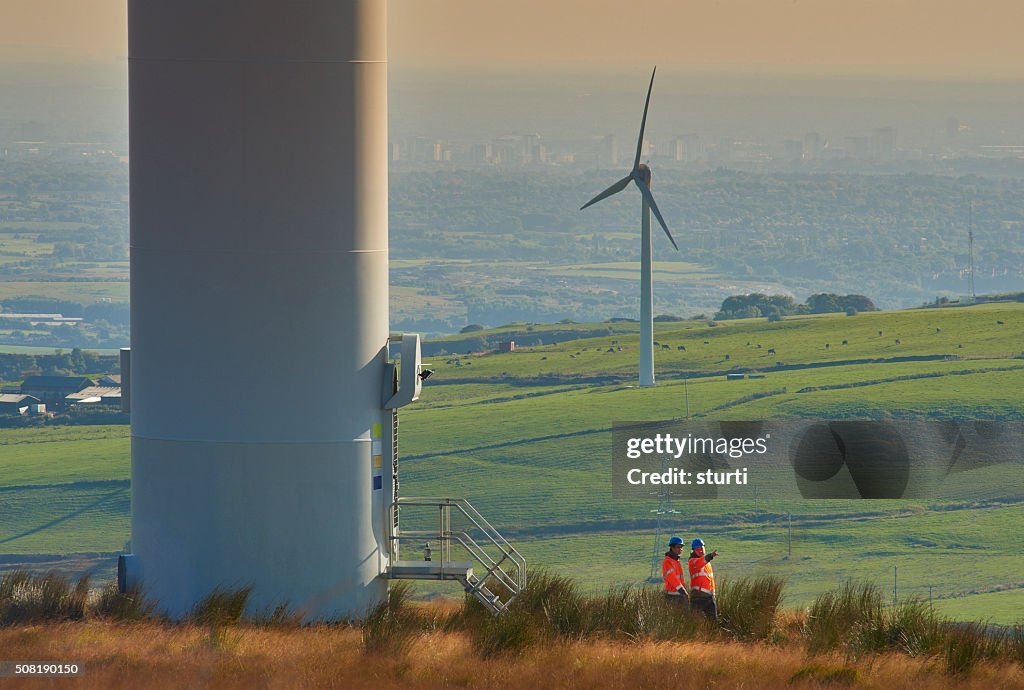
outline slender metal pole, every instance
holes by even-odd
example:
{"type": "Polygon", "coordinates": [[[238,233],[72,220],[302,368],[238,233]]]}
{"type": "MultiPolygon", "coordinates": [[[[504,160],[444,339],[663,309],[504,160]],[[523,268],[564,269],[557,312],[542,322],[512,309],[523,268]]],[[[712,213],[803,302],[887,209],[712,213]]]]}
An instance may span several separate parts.
{"type": "Polygon", "coordinates": [[[972,198],[969,205],[969,244],[970,266],[970,292],[972,301],[976,301],[975,282],[974,256],[973,249],[973,212],[974,202],[972,198]]]}

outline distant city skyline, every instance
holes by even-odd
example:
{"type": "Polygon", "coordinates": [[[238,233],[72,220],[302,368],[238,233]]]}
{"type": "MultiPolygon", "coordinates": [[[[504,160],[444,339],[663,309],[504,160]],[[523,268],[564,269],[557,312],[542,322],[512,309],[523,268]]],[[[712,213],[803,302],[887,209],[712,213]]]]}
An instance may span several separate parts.
{"type": "MultiPolygon", "coordinates": [[[[622,73],[657,64],[664,70],[683,72],[771,73],[1024,79],[1024,45],[1017,36],[1021,9],[1015,0],[889,0],[707,0],[650,0],[636,6],[609,0],[521,0],[514,5],[458,0],[390,0],[390,60],[393,70],[609,72],[622,73]]],[[[0,29],[0,61],[113,61],[127,53],[126,0],[5,0],[0,29]]]]}

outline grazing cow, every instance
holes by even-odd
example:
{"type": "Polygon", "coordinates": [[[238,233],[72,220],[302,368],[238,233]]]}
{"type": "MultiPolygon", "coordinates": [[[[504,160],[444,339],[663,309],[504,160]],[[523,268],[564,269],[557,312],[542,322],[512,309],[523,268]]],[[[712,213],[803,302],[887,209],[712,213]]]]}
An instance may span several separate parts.
{"type": "Polygon", "coordinates": [[[653,341],[653,345],[655,346],[659,346],[661,344],[657,341],[653,341]]]}
{"type": "Polygon", "coordinates": [[[843,341],[842,339],[842,345],[848,345],[848,340],[844,339],[843,341]]]}
{"type": "Polygon", "coordinates": [[[663,350],[667,350],[671,349],[669,344],[662,344],[662,346],[661,346],[663,350]]]}
{"type": "Polygon", "coordinates": [[[830,344],[828,343],[825,344],[825,348],[826,350],[830,349],[830,344]]]}
{"type": "Polygon", "coordinates": [[[774,348],[769,348],[767,352],[769,354],[776,354],[776,349],[774,348]]]}
{"type": "Polygon", "coordinates": [[[704,343],[702,344],[709,345],[710,343],[710,342],[706,340],[702,342],[704,343]]]}
{"type": "Polygon", "coordinates": [[[684,345],[679,345],[677,348],[678,351],[686,351],[686,349],[684,345]]]}
{"type": "Polygon", "coordinates": [[[963,347],[962,343],[958,344],[958,349],[962,349],[963,347]]]}
{"type": "Polygon", "coordinates": [[[941,333],[941,329],[942,330],[940,327],[936,327],[936,333],[941,333]]]}
{"type": "Polygon", "coordinates": [[[880,338],[883,334],[883,331],[881,330],[878,331],[878,335],[880,338]]]}
{"type": "Polygon", "coordinates": [[[729,354],[725,354],[724,357],[725,361],[730,361],[730,359],[731,359],[729,354]]]}
{"type": "Polygon", "coordinates": [[[759,343],[756,345],[757,349],[762,349],[763,345],[759,343]]]}
{"type": "Polygon", "coordinates": [[[901,345],[901,340],[897,338],[896,340],[895,338],[895,344],[899,345],[900,343],[901,345]]]}
{"type": "Polygon", "coordinates": [[[998,319],[996,323],[999,325],[1004,325],[1004,321],[999,320],[998,319]]]}

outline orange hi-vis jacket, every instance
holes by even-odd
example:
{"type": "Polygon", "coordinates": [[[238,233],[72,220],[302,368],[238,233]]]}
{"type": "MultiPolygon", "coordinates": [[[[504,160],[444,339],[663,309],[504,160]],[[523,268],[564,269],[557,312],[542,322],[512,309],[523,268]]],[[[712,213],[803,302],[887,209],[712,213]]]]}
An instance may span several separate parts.
{"type": "Polygon", "coordinates": [[[685,588],[685,582],[683,578],[683,569],[679,558],[673,556],[669,551],[665,556],[662,566],[663,577],[665,586],[665,593],[673,595],[679,595],[678,588],[685,588]]]}
{"type": "Polygon", "coordinates": [[[713,596],[715,591],[714,577],[711,565],[705,558],[693,557],[688,560],[689,571],[690,575],[690,588],[713,596]]]}

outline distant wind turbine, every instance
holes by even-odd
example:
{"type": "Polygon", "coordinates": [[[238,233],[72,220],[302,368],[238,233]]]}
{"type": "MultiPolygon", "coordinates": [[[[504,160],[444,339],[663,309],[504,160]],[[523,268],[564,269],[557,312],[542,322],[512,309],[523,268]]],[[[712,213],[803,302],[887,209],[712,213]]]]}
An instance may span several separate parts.
{"type": "Polygon", "coordinates": [[[633,167],[629,175],[615,183],[582,206],[582,210],[625,189],[630,181],[634,182],[642,194],[641,273],[641,307],[640,360],[639,381],[641,386],[655,386],[653,359],[653,324],[651,215],[652,211],[675,249],[679,250],[650,191],[651,171],[647,165],[640,163],[647,116],[656,68],[655,66],[651,79],[644,108],[633,167]]]}

